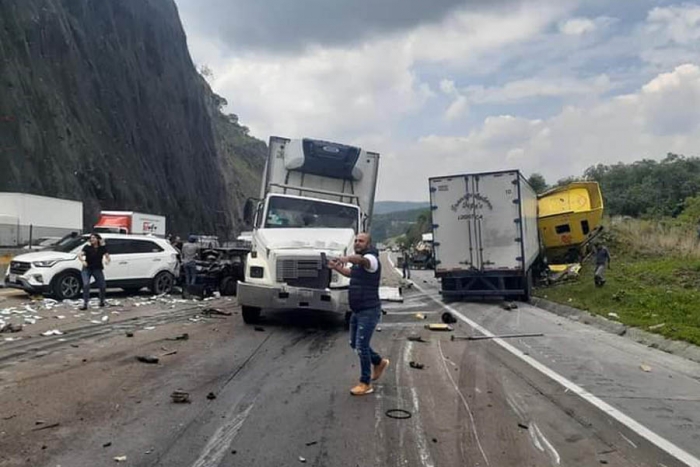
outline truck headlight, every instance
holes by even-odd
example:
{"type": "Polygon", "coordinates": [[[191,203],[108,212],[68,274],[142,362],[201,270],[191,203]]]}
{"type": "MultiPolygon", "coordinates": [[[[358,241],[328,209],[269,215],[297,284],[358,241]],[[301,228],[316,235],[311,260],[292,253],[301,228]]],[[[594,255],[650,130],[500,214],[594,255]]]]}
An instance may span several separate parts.
{"type": "Polygon", "coordinates": [[[258,266],[251,266],[250,269],[250,277],[253,278],[263,278],[264,274],[264,267],[258,266]]]}

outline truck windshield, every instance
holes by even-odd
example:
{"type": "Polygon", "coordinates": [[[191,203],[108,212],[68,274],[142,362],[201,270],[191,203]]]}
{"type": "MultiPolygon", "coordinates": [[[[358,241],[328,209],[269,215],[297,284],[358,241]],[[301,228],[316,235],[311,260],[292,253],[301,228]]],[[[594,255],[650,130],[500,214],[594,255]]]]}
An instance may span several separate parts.
{"type": "Polygon", "coordinates": [[[270,197],[265,225],[266,228],[350,228],[357,231],[358,223],[358,208],[351,206],[345,206],[314,200],[280,197],[270,197]]]}
{"type": "Polygon", "coordinates": [[[84,235],[78,236],[68,235],[60,240],[52,249],[59,252],[69,253],[77,247],[86,242],[87,242],[89,236],[84,235]]]}

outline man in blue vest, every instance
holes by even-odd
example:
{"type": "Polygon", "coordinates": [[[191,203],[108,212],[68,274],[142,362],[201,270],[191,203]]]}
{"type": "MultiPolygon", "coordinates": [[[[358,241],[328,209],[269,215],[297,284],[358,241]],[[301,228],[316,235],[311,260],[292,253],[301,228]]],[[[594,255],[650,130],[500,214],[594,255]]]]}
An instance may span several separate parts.
{"type": "Polygon", "coordinates": [[[359,233],[356,237],[354,243],[355,255],[334,259],[329,262],[329,267],[343,275],[350,278],[349,295],[349,303],[352,313],[350,320],[350,345],[359,355],[361,370],[360,383],[351,389],[351,394],[357,396],[370,394],[374,391],[371,385],[371,381],[378,380],[389,365],[390,361],[376,353],[370,346],[371,337],[381,317],[381,303],[379,297],[379,290],[381,275],[381,267],[378,251],[371,246],[371,239],[368,233],[359,233]]]}

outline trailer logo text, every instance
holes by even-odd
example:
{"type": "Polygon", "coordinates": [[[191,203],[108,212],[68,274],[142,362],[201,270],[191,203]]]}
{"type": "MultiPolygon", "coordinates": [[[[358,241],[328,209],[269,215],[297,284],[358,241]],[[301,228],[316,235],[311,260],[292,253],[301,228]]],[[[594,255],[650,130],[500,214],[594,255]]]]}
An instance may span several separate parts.
{"type": "Polygon", "coordinates": [[[483,210],[486,206],[489,210],[493,210],[492,204],[488,198],[477,193],[467,193],[457,200],[457,202],[451,206],[452,212],[457,212],[458,209],[471,210],[483,210]]]}

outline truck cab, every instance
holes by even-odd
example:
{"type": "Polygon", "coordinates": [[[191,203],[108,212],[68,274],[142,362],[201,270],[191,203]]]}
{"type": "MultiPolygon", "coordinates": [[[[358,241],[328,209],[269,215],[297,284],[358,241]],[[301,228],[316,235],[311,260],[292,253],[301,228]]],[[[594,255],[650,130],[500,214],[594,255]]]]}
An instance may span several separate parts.
{"type": "Polygon", "coordinates": [[[246,262],[245,280],[238,283],[238,300],[242,307],[243,320],[247,323],[256,323],[263,309],[302,309],[331,311],[343,313],[348,312],[347,290],[350,280],[327,268],[328,258],[343,256],[352,252],[355,234],[369,229],[375,193],[379,155],[349,146],[317,140],[304,139],[300,140],[272,137],[261,193],[261,199],[247,204],[245,218],[252,224],[251,249],[246,262]]]}

